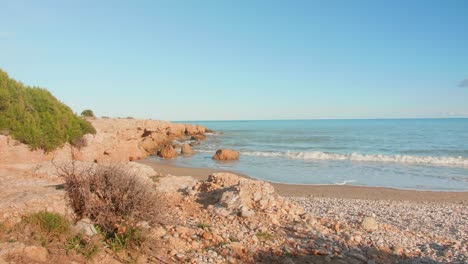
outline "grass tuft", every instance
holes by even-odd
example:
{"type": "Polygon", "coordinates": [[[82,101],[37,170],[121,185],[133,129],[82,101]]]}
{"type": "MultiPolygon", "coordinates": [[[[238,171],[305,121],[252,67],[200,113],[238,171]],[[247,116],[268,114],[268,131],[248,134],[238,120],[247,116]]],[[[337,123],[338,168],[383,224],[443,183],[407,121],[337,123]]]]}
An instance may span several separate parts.
{"type": "Polygon", "coordinates": [[[273,240],[275,237],[274,235],[267,232],[257,232],[256,235],[260,240],[265,241],[269,240],[273,240]]]}
{"type": "Polygon", "coordinates": [[[211,225],[207,223],[203,222],[198,222],[196,226],[201,229],[207,229],[211,227],[211,225]]]}
{"type": "Polygon", "coordinates": [[[88,237],[82,236],[84,235],[80,233],[73,236],[71,237],[66,240],[65,247],[67,253],[67,255],[69,251],[74,251],[82,255],[87,259],[91,259],[94,255],[96,255],[99,250],[99,246],[96,240],[88,237]]]}
{"type": "Polygon", "coordinates": [[[45,211],[34,213],[28,216],[24,220],[24,222],[35,226],[42,232],[50,236],[59,236],[68,233],[70,230],[70,225],[69,221],[62,216],[58,214],[45,211]]]}

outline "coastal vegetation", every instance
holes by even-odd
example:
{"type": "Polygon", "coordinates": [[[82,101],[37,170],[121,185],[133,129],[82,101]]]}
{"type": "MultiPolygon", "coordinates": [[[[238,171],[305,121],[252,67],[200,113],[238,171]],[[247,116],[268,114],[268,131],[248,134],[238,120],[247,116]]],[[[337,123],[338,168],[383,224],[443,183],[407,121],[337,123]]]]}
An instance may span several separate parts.
{"type": "Polygon", "coordinates": [[[81,116],[88,117],[95,117],[94,112],[92,110],[88,109],[82,111],[81,116]]]}
{"type": "Polygon", "coordinates": [[[77,139],[81,138],[84,134],[96,132],[92,125],[84,119],[74,114],[71,109],[56,98],[47,90],[40,88],[27,86],[9,77],[6,72],[0,70],[0,128],[1,134],[8,135],[21,142],[28,145],[33,149],[42,149],[48,152],[53,150],[67,142],[71,143],[77,139]]]}
{"type": "Polygon", "coordinates": [[[139,246],[144,239],[140,231],[140,224],[150,225],[160,218],[160,211],[162,207],[161,199],[157,196],[153,188],[152,184],[149,184],[138,175],[129,170],[117,165],[100,165],[79,169],[73,163],[58,168],[65,182],[65,189],[70,205],[73,209],[78,219],[89,218],[96,226],[111,248],[115,251],[134,246],[139,246]]]}

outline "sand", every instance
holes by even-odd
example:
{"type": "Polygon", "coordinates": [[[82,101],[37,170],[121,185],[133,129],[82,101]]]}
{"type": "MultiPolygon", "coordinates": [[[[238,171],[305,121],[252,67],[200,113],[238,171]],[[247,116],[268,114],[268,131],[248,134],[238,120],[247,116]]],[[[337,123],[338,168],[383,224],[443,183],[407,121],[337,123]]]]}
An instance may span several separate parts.
{"type": "MultiPolygon", "coordinates": [[[[286,197],[322,197],[346,199],[384,200],[399,201],[453,203],[468,203],[468,192],[453,192],[431,191],[405,190],[392,188],[378,187],[351,186],[347,185],[309,185],[291,184],[271,183],[279,194],[286,197]]],[[[141,160],[140,163],[150,166],[158,172],[162,174],[169,174],[177,176],[191,176],[199,180],[206,180],[209,175],[216,172],[228,172],[206,168],[194,168],[178,167],[151,160],[141,160]]],[[[249,177],[248,176],[235,173],[245,177],[249,177]]]]}

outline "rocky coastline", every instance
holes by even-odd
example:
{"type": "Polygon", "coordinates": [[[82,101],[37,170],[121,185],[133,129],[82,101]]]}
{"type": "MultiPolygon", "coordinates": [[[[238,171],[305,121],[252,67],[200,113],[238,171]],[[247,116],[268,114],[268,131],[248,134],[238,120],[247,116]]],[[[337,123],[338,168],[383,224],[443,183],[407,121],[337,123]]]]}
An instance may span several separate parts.
{"type": "MultiPolygon", "coordinates": [[[[75,222],[73,211],[68,204],[56,164],[76,161],[81,165],[118,163],[130,170],[147,182],[154,182],[155,189],[165,202],[161,214],[165,215],[164,220],[151,226],[142,224],[142,232],[148,237],[147,250],[131,251],[116,253],[105,247],[91,259],[51,250],[34,240],[20,240],[11,233],[0,234],[0,263],[24,263],[34,261],[38,263],[70,262],[79,263],[122,263],[131,260],[138,263],[466,263],[468,259],[468,205],[466,200],[439,203],[429,202],[390,201],[312,196],[293,197],[279,195],[274,184],[247,178],[227,172],[211,172],[202,178],[190,174],[190,168],[187,176],[176,176],[135,161],[157,153],[164,149],[173,157],[173,140],[202,139],[208,130],[202,126],[179,124],[160,121],[128,119],[90,119],[97,132],[93,135],[88,135],[74,146],[67,145],[53,152],[31,151],[27,147],[6,136],[0,136],[0,222],[2,226],[10,227],[21,222],[24,216],[30,213],[43,210],[63,215],[75,222]]],[[[184,146],[182,154],[193,155],[191,148],[184,146]]]]}

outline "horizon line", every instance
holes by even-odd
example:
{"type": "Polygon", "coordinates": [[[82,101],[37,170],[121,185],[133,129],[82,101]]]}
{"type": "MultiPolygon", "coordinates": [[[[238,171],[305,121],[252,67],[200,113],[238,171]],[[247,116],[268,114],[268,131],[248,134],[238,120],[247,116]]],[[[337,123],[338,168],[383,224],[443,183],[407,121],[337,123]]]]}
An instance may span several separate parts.
{"type": "Polygon", "coordinates": [[[309,121],[318,120],[316,121],[323,120],[415,120],[428,119],[426,120],[435,119],[468,119],[468,117],[403,117],[399,118],[308,118],[276,119],[223,119],[219,119],[197,120],[167,120],[173,122],[209,122],[230,121],[309,121]]]}

